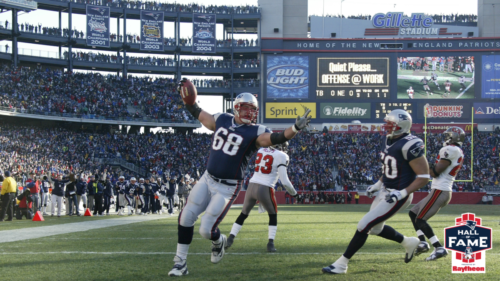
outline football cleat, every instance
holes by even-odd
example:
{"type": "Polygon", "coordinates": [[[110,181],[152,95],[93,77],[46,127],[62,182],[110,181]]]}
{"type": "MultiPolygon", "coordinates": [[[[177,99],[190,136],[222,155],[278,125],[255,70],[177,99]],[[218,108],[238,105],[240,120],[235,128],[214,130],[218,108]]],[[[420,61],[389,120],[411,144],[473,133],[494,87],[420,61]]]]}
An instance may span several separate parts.
{"type": "Polygon", "coordinates": [[[270,252],[275,252],[277,251],[275,247],[273,242],[268,242],[267,247],[267,251],[270,252]]]}
{"type": "Polygon", "coordinates": [[[181,276],[186,275],[188,274],[188,270],[186,260],[184,260],[181,258],[175,255],[174,260],[175,263],[172,269],[168,274],[170,276],[181,276]]]}
{"type": "Polygon", "coordinates": [[[212,243],[212,249],[211,262],[215,264],[220,262],[222,259],[225,253],[225,247],[227,243],[227,239],[225,235],[223,234],[221,234],[221,240],[222,240],[220,244],[216,244],[214,240],[212,243]]]}
{"type": "Polygon", "coordinates": [[[415,252],[415,256],[417,256],[421,254],[429,251],[430,249],[430,247],[428,243],[423,241],[421,241],[417,248],[415,252]]]}
{"type": "Polygon", "coordinates": [[[226,251],[229,247],[230,248],[234,241],[235,236],[232,234],[231,233],[227,239],[226,246],[225,244],[225,249],[226,251]]]}
{"type": "Polygon", "coordinates": [[[426,257],[426,261],[429,261],[436,260],[443,257],[447,256],[448,254],[447,250],[443,247],[437,247],[439,248],[435,248],[432,254],[427,258],[426,257]]]}
{"type": "Polygon", "coordinates": [[[402,243],[401,243],[406,250],[405,261],[404,259],[405,263],[409,263],[412,259],[414,255],[414,253],[416,249],[420,243],[420,241],[418,238],[414,237],[405,237],[402,243]]]}
{"type": "Polygon", "coordinates": [[[347,265],[342,265],[333,263],[332,265],[322,268],[322,272],[324,273],[335,274],[345,274],[347,271],[347,265]]]}

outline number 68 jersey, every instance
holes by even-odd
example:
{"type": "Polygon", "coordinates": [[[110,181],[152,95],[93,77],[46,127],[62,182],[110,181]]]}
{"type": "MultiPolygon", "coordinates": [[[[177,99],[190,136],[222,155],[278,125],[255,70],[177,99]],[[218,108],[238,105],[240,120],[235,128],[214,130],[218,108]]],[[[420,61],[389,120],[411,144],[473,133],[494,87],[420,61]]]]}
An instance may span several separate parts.
{"type": "Polygon", "coordinates": [[[256,142],[257,137],[266,132],[272,132],[264,126],[253,124],[249,125],[243,124],[239,125],[235,123],[233,114],[222,113],[213,115],[216,121],[216,127],[213,135],[207,167],[208,173],[220,179],[229,179],[242,180],[250,158],[257,149],[256,142]]]}
{"type": "Polygon", "coordinates": [[[409,186],[415,179],[416,175],[409,163],[411,161],[424,155],[424,142],[419,138],[410,134],[404,134],[403,136],[394,141],[388,138],[386,140],[386,146],[383,152],[380,153],[383,166],[382,167],[382,181],[385,187],[389,189],[401,190],[409,186]]]}
{"type": "Polygon", "coordinates": [[[450,164],[438,177],[434,178],[432,182],[431,189],[436,189],[444,191],[452,191],[452,186],[456,176],[463,164],[464,156],[462,149],[454,145],[448,145],[441,148],[441,149],[437,158],[436,164],[441,160],[445,160],[450,162],[450,164]]]}

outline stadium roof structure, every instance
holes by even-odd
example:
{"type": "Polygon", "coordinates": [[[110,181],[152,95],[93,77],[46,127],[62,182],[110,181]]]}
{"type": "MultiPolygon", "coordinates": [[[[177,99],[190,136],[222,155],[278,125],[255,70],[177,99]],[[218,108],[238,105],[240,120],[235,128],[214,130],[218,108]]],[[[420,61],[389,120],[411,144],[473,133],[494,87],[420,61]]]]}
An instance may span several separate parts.
{"type": "Polygon", "coordinates": [[[0,0],[0,8],[9,9],[7,10],[15,9],[22,10],[28,12],[32,11],[37,9],[38,2],[31,0],[0,0]]]}

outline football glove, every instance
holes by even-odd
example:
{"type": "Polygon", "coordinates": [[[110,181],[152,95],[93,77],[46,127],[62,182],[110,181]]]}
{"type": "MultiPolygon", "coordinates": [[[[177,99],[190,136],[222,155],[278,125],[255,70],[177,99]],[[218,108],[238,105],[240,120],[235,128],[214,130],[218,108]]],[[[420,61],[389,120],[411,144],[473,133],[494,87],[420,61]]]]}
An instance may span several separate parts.
{"type": "Polygon", "coordinates": [[[366,191],[367,196],[370,198],[372,198],[375,192],[379,191],[383,185],[381,181],[379,180],[378,182],[373,185],[369,186],[366,191]]]}
{"type": "Polygon", "coordinates": [[[308,126],[310,121],[311,121],[311,116],[308,116],[308,114],[312,111],[309,109],[307,109],[302,117],[298,116],[297,117],[296,121],[294,126],[297,131],[299,131],[303,129],[308,126]]]}
{"type": "Polygon", "coordinates": [[[406,190],[404,189],[402,190],[394,190],[390,192],[390,193],[386,195],[386,202],[391,204],[395,202],[399,201],[406,197],[407,197],[408,194],[406,190]]]}

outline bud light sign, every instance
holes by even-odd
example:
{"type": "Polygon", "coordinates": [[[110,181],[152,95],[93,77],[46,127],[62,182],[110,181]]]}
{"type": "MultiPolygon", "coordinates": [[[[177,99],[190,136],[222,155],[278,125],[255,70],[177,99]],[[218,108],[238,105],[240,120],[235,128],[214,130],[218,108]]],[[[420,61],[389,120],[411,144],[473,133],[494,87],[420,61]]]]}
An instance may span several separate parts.
{"type": "Polygon", "coordinates": [[[267,98],[308,98],[309,86],[308,88],[309,72],[309,58],[306,56],[267,56],[267,98]]]}

